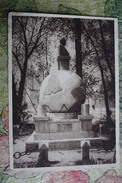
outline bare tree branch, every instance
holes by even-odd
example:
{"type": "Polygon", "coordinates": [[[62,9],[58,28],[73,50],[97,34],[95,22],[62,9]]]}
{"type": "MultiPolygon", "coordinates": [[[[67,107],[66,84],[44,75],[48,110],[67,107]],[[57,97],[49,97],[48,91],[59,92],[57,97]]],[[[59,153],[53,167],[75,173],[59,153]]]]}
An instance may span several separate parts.
{"type": "Polygon", "coordinates": [[[18,57],[14,52],[13,50],[12,52],[16,60],[20,70],[22,73],[22,68],[19,60],[18,57]]]}

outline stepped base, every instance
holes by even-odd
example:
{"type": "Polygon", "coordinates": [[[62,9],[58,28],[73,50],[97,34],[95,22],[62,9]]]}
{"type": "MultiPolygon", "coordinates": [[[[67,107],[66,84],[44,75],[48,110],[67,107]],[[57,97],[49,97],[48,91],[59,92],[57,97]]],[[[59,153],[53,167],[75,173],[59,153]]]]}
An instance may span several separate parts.
{"type": "MultiPolygon", "coordinates": [[[[98,143],[102,143],[102,140],[109,140],[102,137],[84,138],[72,139],[54,140],[34,140],[35,131],[29,138],[26,142],[26,151],[36,152],[40,152],[41,153],[42,151],[47,152],[48,156],[48,161],[57,161],[61,162],[65,160],[66,161],[74,161],[81,160],[83,155],[83,145],[86,143],[90,145],[90,141],[91,142],[93,143],[94,142],[96,143],[98,140],[98,143]],[[69,157],[68,155],[69,153],[69,157]],[[68,158],[70,159],[67,159],[68,158]]],[[[86,153],[86,151],[85,150],[85,154],[88,153],[89,150],[88,150],[90,146],[89,146],[86,153]]]]}
{"type": "Polygon", "coordinates": [[[81,138],[94,137],[94,135],[93,131],[87,131],[89,132],[85,131],[81,131],[79,132],[67,132],[63,133],[65,132],[59,133],[52,133],[38,134],[34,134],[34,140],[55,140],[68,139],[72,139],[72,138],[74,139],[81,138]]]}
{"type": "MultiPolygon", "coordinates": [[[[60,133],[75,132],[79,132],[79,134],[82,130],[83,131],[87,132],[92,131],[92,121],[93,117],[91,115],[85,116],[80,115],[79,114],[78,119],[52,119],[54,118],[50,119],[49,117],[40,117],[38,116],[34,117],[35,125],[35,130],[37,134],[47,134],[48,137],[50,135],[48,134],[56,133],[60,133]]],[[[64,137],[64,139],[66,138],[68,137],[64,137]]],[[[45,136],[46,138],[46,135],[45,136]]]]}
{"type": "Polygon", "coordinates": [[[58,114],[55,114],[55,118],[54,116],[36,116],[34,117],[35,125],[35,131],[30,137],[26,143],[26,151],[36,152],[40,152],[40,156],[39,154],[40,160],[38,160],[42,162],[45,161],[61,161],[59,156],[57,157],[53,156],[53,152],[58,152],[62,151],[64,155],[60,158],[64,157],[67,159],[66,151],[70,152],[72,161],[76,160],[75,154],[79,153],[78,154],[78,159],[82,159],[82,156],[89,159],[90,140],[94,140],[94,133],[92,130],[92,121],[93,117],[90,115],[82,116],[84,115],[79,115],[74,119],[70,119],[71,115],[75,115],[74,114],[62,113],[58,114]],[[58,115],[58,118],[56,118],[56,115],[58,115]],[[55,159],[58,158],[57,160],[55,159]]]}
{"type": "Polygon", "coordinates": [[[65,150],[80,149],[82,145],[81,146],[82,142],[97,142],[97,141],[99,142],[103,140],[108,140],[108,138],[103,137],[99,137],[83,138],[78,138],[74,139],[74,138],[67,139],[57,140],[59,139],[53,140],[35,140],[34,138],[35,132],[33,132],[33,133],[28,139],[26,142],[26,150],[29,151],[35,152],[40,151],[40,149],[44,143],[50,151],[55,150],[65,150]]]}

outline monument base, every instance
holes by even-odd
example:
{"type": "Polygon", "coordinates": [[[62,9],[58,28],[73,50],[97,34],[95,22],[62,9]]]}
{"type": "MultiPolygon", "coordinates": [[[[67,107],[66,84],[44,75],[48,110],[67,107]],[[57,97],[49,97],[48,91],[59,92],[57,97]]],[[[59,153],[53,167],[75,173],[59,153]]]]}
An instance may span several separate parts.
{"type": "MultiPolygon", "coordinates": [[[[83,116],[84,115],[78,115],[78,118],[76,119],[51,118],[51,116],[36,116],[34,117],[35,125],[35,131],[29,138],[26,143],[26,151],[36,152],[40,152],[41,160],[42,162],[43,158],[45,160],[52,161],[61,161],[60,156],[60,155],[57,157],[53,156],[53,152],[58,152],[63,151],[63,158],[67,158],[66,151],[69,151],[70,154],[72,154],[71,157],[72,161],[76,161],[77,158],[81,160],[81,159],[87,155],[88,159],[89,158],[90,140],[94,140],[94,133],[92,130],[92,121],[93,117],[91,115],[87,115],[83,116]],[[74,154],[78,152],[78,157],[76,158],[74,154]]],[[[64,112],[64,114],[59,114],[66,117],[64,112]]]]}
{"type": "Polygon", "coordinates": [[[56,140],[64,139],[68,139],[75,138],[73,139],[81,138],[94,137],[94,135],[93,131],[87,131],[89,132],[85,131],[80,131],[82,132],[64,132],[66,133],[62,132],[52,133],[39,134],[35,134],[34,137],[35,140],[53,140],[58,139],[56,140]]]}

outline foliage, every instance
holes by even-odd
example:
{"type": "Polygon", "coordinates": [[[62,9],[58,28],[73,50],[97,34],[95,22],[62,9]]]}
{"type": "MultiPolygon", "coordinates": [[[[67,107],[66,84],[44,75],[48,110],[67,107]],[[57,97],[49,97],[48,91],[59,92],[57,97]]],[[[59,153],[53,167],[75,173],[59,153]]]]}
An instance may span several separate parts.
{"type": "Polygon", "coordinates": [[[0,86],[1,84],[0,89],[0,98],[1,96],[0,105],[0,111],[2,111],[3,107],[7,104],[8,100],[8,89],[7,82],[8,78],[7,69],[7,58],[6,54],[2,48],[0,46],[0,86]]]}
{"type": "Polygon", "coordinates": [[[107,120],[110,120],[109,98],[112,96],[115,98],[115,75],[114,71],[115,67],[114,56],[114,32],[113,34],[114,26],[113,21],[97,20],[85,20],[87,21],[82,21],[82,30],[83,30],[82,34],[83,38],[83,42],[85,42],[85,48],[82,49],[82,55],[84,59],[83,64],[84,62],[84,67],[85,69],[85,60],[89,63],[88,66],[89,69],[87,71],[90,69],[90,65],[89,60],[92,64],[91,65],[91,71],[96,70],[98,74],[88,72],[87,75],[88,76],[87,83],[89,83],[87,86],[87,92],[90,87],[90,91],[92,89],[92,93],[96,92],[96,88],[97,90],[97,94],[99,90],[99,96],[104,97],[105,104],[106,108],[106,112],[107,120]],[[86,34],[85,39],[83,33],[84,31],[86,34]],[[96,82],[98,82],[97,87],[95,86],[96,82]],[[86,52],[85,57],[84,56],[84,52],[86,52]],[[107,90],[111,88],[114,90],[107,90]],[[89,82],[93,83],[91,84],[91,86],[89,82]],[[89,79],[90,77],[91,81],[89,79]],[[94,75],[93,77],[91,76],[94,75]]]}
{"type": "Polygon", "coordinates": [[[58,13],[69,14],[80,15],[81,13],[76,9],[64,6],[65,5],[60,4],[58,8],[58,13]]]}
{"type": "Polygon", "coordinates": [[[0,167],[0,181],[1,183],[5,183],[8,179],[10,176],[8,173],[4,173],[3,171],[3,167],[0,167]]]}
{"type": "Polygon", "coordinates": [[[18,12],[23,11],[24,13],[24,11],[28,12],[26,11],[30,12],[28,11],[34,12],[32,11],[37,11],[36,5],[35,4],[33,0],[18,0],[20,1],[16,0],[8,0],[10,1],[6,0],[2,0],[1,2],[0,0],[0,7],[1,11],[0,12],[0,17],[5,18],[7,18],[9,12],[12,11],[10,12],[15,11],[20,11],[18,12]]]}
{"type": "MultiPolygon", "coordinates": [[[[93,87],[97,84],[99,86],[101,85],[102,79],[100,76],[100,72],[99,64],[98,60],[98,58],[102,66],[102,68],[104,72],[104,77],[107,79],[111,80],[111,77],[109,69],[107,65],[107,62],[105,57],[105,53],[104,46],[106,46],[107,50],[108,58],[106,59],[109,59],[108,62],[111,66],[112,72],[114,75],[114,56],[113,52],[110,51],[114,49],[113,40],[113,33],[110,32],[111,29],[113,30],[112,26],[110,30],[109,26],[109,22],[105,21],[102,22],[103,25],[102,25],[105,30],[103,30],[104,32],[104,37],[105,41],[103,45],[102,40],[102,39],[100,31],[99,21],[97,20],[93,21],[87,20],[82,23],[83,30],[82,28],[82,43],[80,43],[85,45],[82,48],[82,55],[84,71],[83,77],[87,82],[88,83],[87,87],[91,86],[90,87],[91,89],[94,93],[94,91],[93,87]],[[96,72],[99,73],[99,74],[95,74],[96,72]]],[[[114,83],[114,78],[113,81],[114,83]]]]}
{"type": "Polygon", "coordinates": [[[2,134],[7,135],[8,133],[8,131],[4,128],[2,118],[1,120],[1,115],[0,117],[0,134],[4,135],[2,134]]]}
{"type": "Polygon", "coordinates": [[[122,1],[120,0],[107,0],[105,4],[105,9],[104,7],[105,15],[112,17],[114,17],[121,18],[122,16],[122,10],[121,12],[122,8],[122,1]]]}
{"type": "MultiPolygon", "coordinates": [[[[19,124],[22,119],[21,120],[21,115],[25,109],[24,99],[23,98],[26,92],[28,95],[27,88],[27,78],[30,79],[30,82],[33,86],[32,90],[34,87],[33,81],[35,78],[35,82],[39,83],[39,78],[36,77],[37,72],[39,72],[38,67],[36,66],[40,60],[39,61],[39,57],[41,60],[41,56],[45,51],[45,46],[44,48],[46,36],[45,38],[46,33],[44,32],[45,28],[45,18],[31,17],[30,18],[26,17],[13,17],[13,22],[12,26],[13,30],[12,34],[13,38],[13,45],[12,50],[13,56],[12,58],[14,67],[13,70],[13,88],[14,116],[14,123],[18,116],[18,122],[19,124]]],[[[34,105],[32,101],[30,96],[30,99],[32,103],[32,105],[34,105]]],[[[46,63],[44,63],[44,66],[46,66],[46,63]]],[[[41,67],[40,65],[39,70],[41,67]]]]}

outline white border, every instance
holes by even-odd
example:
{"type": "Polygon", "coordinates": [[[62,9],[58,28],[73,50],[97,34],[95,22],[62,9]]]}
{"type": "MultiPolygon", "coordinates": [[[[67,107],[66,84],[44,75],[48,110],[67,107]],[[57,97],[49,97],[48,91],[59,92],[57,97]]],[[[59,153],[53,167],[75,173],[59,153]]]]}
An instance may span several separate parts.
{"type": "Polygon", "coordinates": [[[9,74],[8,72],[9,96],[9,135],[10,163],[10,169],[16,171],[20,170],[35,171],[41,170],[43,172],[53,171],[72,170],[86,170],[95,168],[99,169],[103,168],[106,170],[109,168],[119,168],[120,164],[120,153],[119,134],[120,136],[119,127],[119,64],[118,37],[118,20],[117,18],[99,17],[84,16],[76,15],[67,15],[55,14],[35,13],[30,13],[14,12],[10,12],[8,18],[8,70],[9,74]],[[13,166],[13,135],[12,124],[13,126],[12,120],[13,122],[12,114],[13,110],[12,109],[12,16],[28,16],[43,17],[47,17],[66,18],[72,18],[89,19],[93,19],[109,20],[113,20],[114,22],[114,31],[115,51],[115,72],[116,70],[115,78],[115,82],[116,100],[115,104],[116,112],[116,163],[114,164],[107,164],[89,165],[71,166],[53,167],[49,167],[41,168],[43,167],[29,168],[22,168],[14,169],[13,166]]]}
{"type": "Polygon", "coordinates": [[[10,160],[10,168],[13,169],[13,130],[12,128],[13,124],[12,120],[13,122],[12,113],[13,115],[12,100],[12,15],[10,16],[9,14],[8,23],[8,86],[9,102],[9,144],[10,160]]]}
{"type": "Polygon", "coordinates": [[[119,40],[118,31],[118,20],[116,17],[114,24],[114,33],[115,49],[115,94],[116,98],[115,96],[116,102],[115,100],[116,115],[115,113],[116,119],[116,160],[118,165],[120,166],[120,132],[119,125],[120,121],[119,116],[119,42],[118,38],[119,40]]]}

